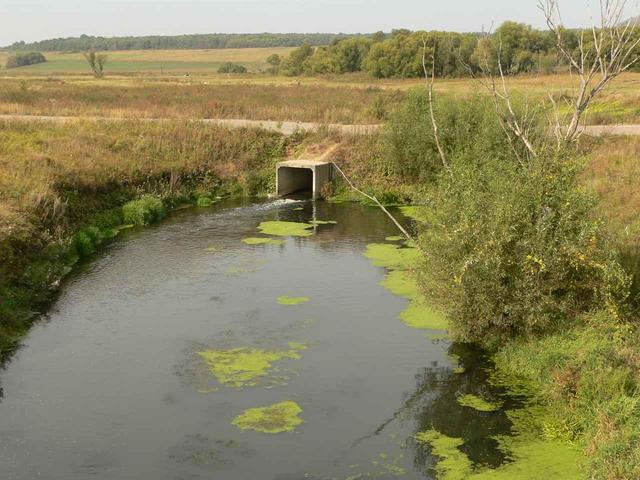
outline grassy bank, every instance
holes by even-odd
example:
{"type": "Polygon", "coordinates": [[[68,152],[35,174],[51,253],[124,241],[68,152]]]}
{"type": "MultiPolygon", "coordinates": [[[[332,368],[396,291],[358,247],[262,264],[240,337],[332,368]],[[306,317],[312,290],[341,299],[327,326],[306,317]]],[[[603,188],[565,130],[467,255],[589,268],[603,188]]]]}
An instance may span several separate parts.
{"type": "Polygon", "coordinates": [[[180,83],[141,81],[136,82],[119,80],[72,82],[60,80],[6,80],[0,80],[0,114],[11,114],[122,117],[129,118],[237,118],[284,121],[304,121],[326,123],[379,123],[403,96],[402,92],[345,87],[308,86],[302,87],[296,84],[255,86],[242,84],[212,85],[205,83],[180,83]]]}
{"type": "Polygon", "coordinates": [[[137,124],[99,125],[80,122],[66,125],[36,124],[0,124],[0,284],[0,353],[8,354],[24,334],[35,314],[47,304],[61,279],[79,259],[89,256],[104,242],[118,233],[120,226],[128,224],[146,224],[161,218],[173,207],[186,203],[207,206],[219,196],[265,194],[273,189],[274,161],[285,156],[288,148],[298,140],[256,130],[230,130],[177,122],[163,125],[137,124]]]}
{"type": "MultiPolygon", "coordinates": [[[[190,118],[238,118],[347,123],[378,123],[397,107],[408,91],[424,84],[421,79],[373,79],[362,73],[293,78],[258,74],[234,75],[202,73],[188,77],[174,72],[162,75],[149,71],[130,70],[127,74],[110,72],[108,63],[106,79],[96,80],[89,74],[52,73],[42,74],[30,69],[38,66],[3,71],[0,80],[0,113],[55,115],[190,118]]],[[[637,88],[639,73],[628,73],[621,76],[614,87],[609,88],[597,99],[585,119],[588,124],[640,123],[640,95],[637,88]]],[[[548,102],[547,94],[551,92],[558,105],[569,105],[576,97],[576,79],[562,73],[557,75],[508,77],[507,83],[516,95],[526,97],[532,102],[548,102]]],[[[445,79],[436,80],[438,92],[459,96],[467,95],[478,90],[478,85],[471,79],[445,79]]],[[[147,52],[167,59],[167,66],[181,58],[182,52],[147,52]]]]}

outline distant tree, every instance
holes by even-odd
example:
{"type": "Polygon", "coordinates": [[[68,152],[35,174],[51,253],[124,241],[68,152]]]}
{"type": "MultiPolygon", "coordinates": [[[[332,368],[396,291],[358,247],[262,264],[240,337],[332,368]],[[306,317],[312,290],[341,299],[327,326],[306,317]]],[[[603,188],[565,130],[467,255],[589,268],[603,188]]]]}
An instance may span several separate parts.
{"type": "Polygon", "coordinates": [[[226,62],[218,69],[218,73],[225,73],[240,74],[247,73],[247,69],[244,65],[235,64],[231,62],[226,62]]]}
{"type": "Polygon", "coordinates": [[[313,55],[314,51],[313,46],[306,44],[292,51],[287,59],[282,64],[282,73],[289,76],[296,76],[304,73],[304,65],[306,60],[313,55]]]}
{"type": "Polygon", "coordinates": [[[104,75],[104,67],[107,62],[107,58],[108,58],[106,54],[96,53],[96,50],[92,48],[84,54],[85,58],[92,70],[95,77],[98,78],[102,78],[104,75]]]}
{"type": "Polygon", "coordinates": [[[6,66],[7,69],[14,68],[36,64],[45,62],[47,61],[45,57],[42,53],[36,52],[31,52],[29,53],[19,53],[11,56],[7,59],[6,66]]]}
{"type": "Polygon", "coordinates": [[[278,73],[282,60],[281,56],[277,54],[273,54],[268,57],[266,61],[270,66],[268,70],[268,72],[274,75],[278,73]]]}

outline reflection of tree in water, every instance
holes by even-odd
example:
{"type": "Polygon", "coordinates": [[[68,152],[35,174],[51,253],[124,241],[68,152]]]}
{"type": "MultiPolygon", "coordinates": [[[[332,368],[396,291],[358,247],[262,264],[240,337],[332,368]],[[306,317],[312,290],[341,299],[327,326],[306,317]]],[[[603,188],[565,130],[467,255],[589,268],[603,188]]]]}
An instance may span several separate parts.
{"type": "MultiPolygon", "coordinates": [[[[504,413],[505,409],[517,408],[519,402],[506,396],[504,390],[499,387],[490,385],[488,381],[489,360],[481,351],[470,346],[456,344],[450,347],[449,353],[459,358],[459,365],[464,368],[464,373],[454,373],[454,369],[448,365],[440,365],[436,362],[429,367],[421,369],[416,375],[416,388],[413,392],[406,394],[403,404],[390,418],[383,422],[371,434],[356,441],[354,446],[369,438],[381,434],[389,424],[397,420],[406,421],[415,421],[415,433],[431,430],[435,430],[447,436],[463,439],[464,443],[460,448],[475,464],[495,468],[505,462],[505,455],[499,450],[497,441],[492,436],[509,434],[511,423],[504,413]],[[504,407],[500,410],[495,412],[482,412],[460,405],[456,399],[463,394],[473,394],[489,401],[500,401],[504,407]]],[[[407,443],[415,448],[414,465],[417,471],[424,472],[427,476],[439,459],[430,452],[429,447],[415,442],[407,443]]]]}
{"type": "MultiPolygon", "coordinates": [[[[504,409],[494,412],[480,412],[471,408],[461,406],[456,399],[462,394],[473,394],[489,401],[501,401],[506,409],[514,407],[514,401],[504,397],[504,390],[489,384],[487,368],[489,364],[488,360],[482,352],[469,346],[453,345],[448,352],[459,357],[464,373],[455,374],[451,368],[434,366],[423,369],[416,375],[417,391],[430,392],[423,396],[405,415],[414,417],[416,423],[416,432],[433,429],[449,437],[460,438],[465,441],[461,449],[474,463],[486,466],[497,467],[505,461],[505,456],[498,448],[497,441],[490,437],[509,433],[511,424],[504,413],[504,409]]],[[[424,470],[434,464],[434,459],[425,446],[416,443],[415,464],[417,469],[424,470]]]]}

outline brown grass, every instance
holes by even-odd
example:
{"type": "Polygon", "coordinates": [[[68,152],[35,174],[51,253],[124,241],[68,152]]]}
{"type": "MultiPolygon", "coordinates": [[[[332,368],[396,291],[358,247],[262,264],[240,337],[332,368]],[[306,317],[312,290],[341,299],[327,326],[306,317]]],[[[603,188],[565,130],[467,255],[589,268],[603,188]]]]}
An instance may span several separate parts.
{"type": "Polygon", "coordinates": [[[608,137],[599,139],[591,146],[586,169],[584,175],[585,184],[596,192],[600,199],[600,208],[602,213],[608,220],[622,243],[633,245],[640,245],[640,186],[638,182],[640,178],[640,137],[608,137]]]}
{"type": "MultiPolygon", "coordinates": [[[[375,80],[362,73],[346,75],[289,78],[250,74],[241,76],[209,75],[186,77],[178,75],[156,75],[110,76],[103,80],[96,80],[87,75],[64,75],[51,78],[30,74],[25,69],[20,76],[0,78],[0,113],[19,114],[187,118],[237,118],[348,123],[378,123],[382,117],[376,103],[383,105],[382,114],[392,111],[408,90],[424,85],[420,79],[397,79],[375,80]]],[[[585,120],[590,124],[640,123],[640,74],[628,73],[616,80],[592,107],[585,120]]],[[[509,78],[509,85],[516,96],[524,97],[532,103],[547,101],[547,92],[551,92],[565,110],[564,100],[571,100],[575,94],[575,78],[561,74],[548,76],[526,76],[509,78]]],[[[436,92],[462,96],[479,89],[478,83],[470,79],[438,79],[436,92]]],[[[181,51],[154,52],[158,55],[188,55],[181,51]]],[[[122,52],[131,56],[137,52],[122,52]]]]}
{"type": "Polygon", "coordinates": [[[397,91],[348,87],[334,87],[286,85],[248,85],[242,84],[210,85],[205,82],[197,83],[168,83],[144,81],[71,82],[56,80],[35,80],[27,81],[5,80],[0,82],[0,113],[7,114],[123,117],[134,118],[238,118],[281,121],[290,120],[326,123],[375,123],[380,121],[379,109],[373,108],[381,102],[391,110],[405,94],[397,91]]]}

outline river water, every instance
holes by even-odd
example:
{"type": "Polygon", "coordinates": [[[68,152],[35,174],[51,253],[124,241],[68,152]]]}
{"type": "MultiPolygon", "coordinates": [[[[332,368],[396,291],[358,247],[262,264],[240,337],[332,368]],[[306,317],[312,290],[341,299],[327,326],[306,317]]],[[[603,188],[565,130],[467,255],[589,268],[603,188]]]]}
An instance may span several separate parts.
{"type": "Polygon", "coordinates": [[[386,273],[363,256],[367,245],[397,234],[392,224],[379,210],[358,205],[286,200],[261,203],[224,201],[208,209],[188,209],[174,212],[167,221],[151,228],[126,230],[100,254],[68,279],[49,313],[31,330],[22,347],[0,371],[0,479],[258,479],[435,478],[436,455],[413,439],[416,433],[431,428],[465,441],[461,449],[478,465],[497,466],[504,460],[492,435],[508,432],[510,424],[502,412],[481,412],[460,406],[455,398],[464,393],[493,394],[486,381],[485,364],[479,354],[439,339],[442,332],[411,329],[397,318],[408,302],[379,286],[386,273]],[[288,353],[263,376],[242,385],[226,384],[213,374],[202,352],[232,351],[236,348],[288,353]],[[244,410],[293,401],[302,409],[295,430],[277,434],[241,429],[232,423],[244,410]],[[283,245],[246,245],[241,239],[256,236],[259,223],[270,220],[305,222],[316,219],[338,222],[317,226],[310,237],[285,237],[283,245]],[[276,300],[283,295],[310,299],[300,305],[282,305],[276,300]],[[464,369],[450,359],[451,352],[458,355],[464,369]]]}

